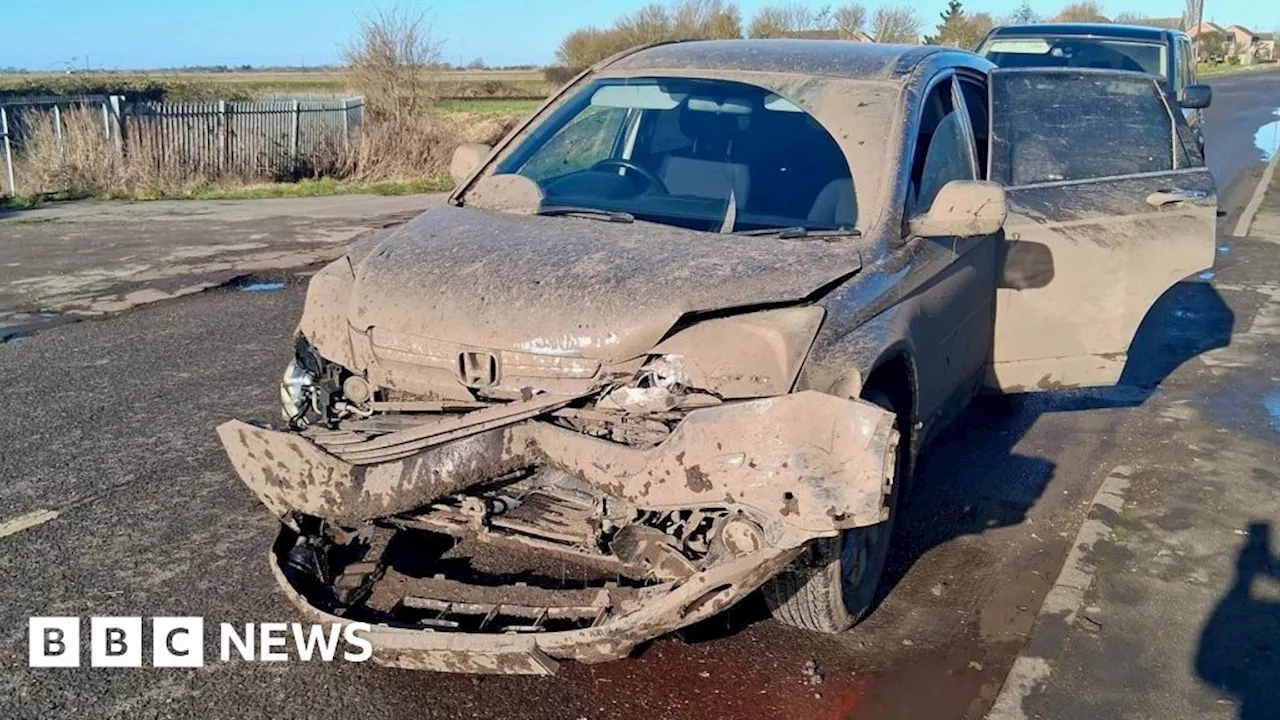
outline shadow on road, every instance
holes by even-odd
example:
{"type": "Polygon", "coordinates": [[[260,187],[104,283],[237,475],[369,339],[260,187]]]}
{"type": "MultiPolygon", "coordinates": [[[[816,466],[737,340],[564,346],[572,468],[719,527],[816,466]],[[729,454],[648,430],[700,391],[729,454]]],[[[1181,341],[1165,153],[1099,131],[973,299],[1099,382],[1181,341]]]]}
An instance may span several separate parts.
{"type": "Polygon", "coordinates": [[[1280,587],[1280,556],[1271,553],[1271,524],[1255,523],[1248,527],[1247,538],[1237,557],[1234,584],[1220,600],[1208,619],[1202,631],[1195,661],[1195,669],[1199,678],[1233,697],[1238,704],[1240,720],[1258,720],[1275,717],[1280,704],[1280,596],[1273,592],[1271,598],[1259,597],[1254,587],[1280,587]]]}
{"type": "Polygon", "coordinates": [[[921,452],[911,501],[903,513],[881,591],[881,598],[894,588],[920,556],[954,538],[1021,523],[1053,477],[1056,464],[1049,459],[1018,454],[1013,449],[1043,414],[1141,406],[1176,368],[1204,352],[1229,345],[1235,316],[1215,288],[1204,282],[1180,282],[1162,295],[1145,317],[1136,334],[1119,385],[1110,387],[979,397],[954,425],[921,452]]]}

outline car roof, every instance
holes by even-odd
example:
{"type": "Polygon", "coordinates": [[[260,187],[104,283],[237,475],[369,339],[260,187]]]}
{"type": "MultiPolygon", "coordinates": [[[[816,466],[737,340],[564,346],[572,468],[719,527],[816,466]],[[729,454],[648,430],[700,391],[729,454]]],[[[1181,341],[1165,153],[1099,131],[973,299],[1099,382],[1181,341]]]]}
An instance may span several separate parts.
{"type": "Polygon", "coordinates": [[[746,40],[716,40],[682,41],[653,45],[623,56],[608,65],[608,69],[653,70],[693,69],[711,71],[748,71],[777,72],[867,80],[894,80],[910,74],[921,61],[945,53],[962,54],[984,63],[970,54],[939,46],[879,44],[845,40],[774,39],[750,39],[746,40]]]}
{"type": "Polygon", "coordinates": [[[1177,31],[1152,27],[1105,23],[1042,23],[1033,24],[1001,26],[993,29],[987,37],[1010,36],[1097,36],[1160,42],[1164,42],[1172,35],[1181,34],[1177,31]]]}

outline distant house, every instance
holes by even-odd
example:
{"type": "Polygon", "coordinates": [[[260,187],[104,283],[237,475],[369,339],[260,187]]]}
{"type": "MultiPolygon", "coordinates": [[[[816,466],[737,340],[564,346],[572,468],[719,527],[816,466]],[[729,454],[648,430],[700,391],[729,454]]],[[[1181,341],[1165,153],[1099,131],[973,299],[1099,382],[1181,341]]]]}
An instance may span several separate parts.
{"type": "Polygon", "coordinates": [[[1276,59],[1276,40],[1273,33],[1258,33],[1240,25],[1230,25],[1224,30],[1228,49],[1226,54],[1240,58],[1241,62],[1246,64],[1257,60],[1268,61],[1276,59]]]}
{"type": "Polygon", "coordinates": [[[1186,30],[1187,35],[1193,40],[1203,33],[1209,32],[1221,34],[1225,36],[1227,34],[1224,28],[1211,22],[1202,22],[1199,26],[1190,28],[1186,30]]]}

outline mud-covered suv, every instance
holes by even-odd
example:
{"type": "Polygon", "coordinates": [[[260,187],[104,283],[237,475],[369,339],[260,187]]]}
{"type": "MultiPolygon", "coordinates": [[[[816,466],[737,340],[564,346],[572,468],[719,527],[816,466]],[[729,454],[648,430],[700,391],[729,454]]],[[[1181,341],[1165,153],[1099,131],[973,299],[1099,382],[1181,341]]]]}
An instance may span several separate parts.
{"type": "Polygon", "coordinates": [[[371,622],[375,661],[394,666],[468,672],[550,673],[559,659],[599,661],[624,657],[636,644],[720,612],[761,586],[777,618],[815,631],[843,631],[870,610],[916,451],[981,389],[1024,391],[1116,382],[1143,314],[1172,283],[1213,264],[1215,189],[1181,114],[1158,77],[1089,69],[999,70],[972,53],[942,48],[764,40],[671,43],[623,53],[575,80],[496,147],[460,147],[452,167],[459,184],[444,206],[359,243],[313,278],[281,390],[284,427],[228,421],[218,431],[237,473],[283,525],[270,560],[290,600],[315,620],[371,622]]]}

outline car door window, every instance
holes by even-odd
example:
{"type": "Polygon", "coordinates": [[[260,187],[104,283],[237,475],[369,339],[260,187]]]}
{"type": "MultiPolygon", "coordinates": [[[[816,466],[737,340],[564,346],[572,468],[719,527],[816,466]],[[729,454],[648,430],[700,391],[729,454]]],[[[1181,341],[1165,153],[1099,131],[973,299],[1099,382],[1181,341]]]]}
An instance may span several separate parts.
{"type": "Polygon", "coordinates": [[[1181,138],[1174,134],[1174,125],[1161,83],[1153,78],[1102,72],[1063,71],[1001,71],[1001,82],[992,84],[993,105],[996,109],[992,129],[991,177],[1008,185],[1069,181],[1166,171],[1187,162],[1181,138]]]}
{"type": "Polygon", "coordinates": [[[922,107],[921,120],[917,135],[908,198],[908,216],[923,214],[929,210],[938,192],[948,181],[961,179],[974,180],[973,141],[964,114],[956,104],[953,92],[953,79],[949,78],[936,84],[926,98],[922,107]]]}
{"type": "Polygon", "coordinates": [[[985,83],[971,77],[961,77],[958,83],[974,136],[977,165],[977,177],[987,178],[989,129],[987,89],[985,83]]]}

